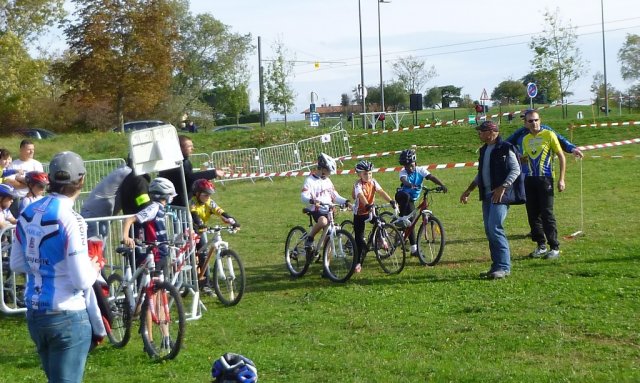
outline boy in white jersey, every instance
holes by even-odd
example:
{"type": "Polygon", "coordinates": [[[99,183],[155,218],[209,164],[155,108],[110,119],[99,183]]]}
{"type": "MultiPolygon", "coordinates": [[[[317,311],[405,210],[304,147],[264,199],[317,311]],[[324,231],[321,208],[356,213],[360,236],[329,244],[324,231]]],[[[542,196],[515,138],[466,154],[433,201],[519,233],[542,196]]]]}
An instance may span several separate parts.
{"type": "Polygon", "coordinates": [[[332,182],[329,178],[330,175],[336,172],[336,163],[334,159],[322,152],[318,158],[317,169],[308,176],[305,181],[301,193],[301,199],[303,203],[308,204],[306,208],[312,215],[316,223],[308,234],[305,244],[305,248],[312,248],[315,234],[322,230],[328,223],[328,214],[331,207],[321,204],[349,204],[349,201],[337,193],[332,182]]]}

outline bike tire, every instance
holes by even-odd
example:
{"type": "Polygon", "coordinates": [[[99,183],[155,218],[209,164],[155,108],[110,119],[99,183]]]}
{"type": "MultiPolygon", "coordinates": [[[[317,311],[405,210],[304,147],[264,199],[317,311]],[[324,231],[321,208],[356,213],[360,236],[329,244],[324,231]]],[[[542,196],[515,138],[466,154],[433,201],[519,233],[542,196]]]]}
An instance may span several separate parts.
{"type": "Polygon", "coordinates": [[[347,231],[349,233],[355,238],[354,225],[353,221],[349,220],[344,220],[339,224],[340,229],[347,231]]]}
{"type": "Polygon", "coordinates": [[[352,235],[348,232],[342,229],[337,229],[333,237],[329,236],[325,239],[323,250],[323,263],[325,274],[328,278],[334,282],[341,283],[345,282],[350,279],[355,270],[356,264],[358,260],[356,243],[352,235]]]}
{"type": "Polygon", "coordinates": [[[311,262],[304,247],[307,231],[301,226],[296,226],[289,231],[285,244],[285,263],[288,270],[294,278],[302,277],[307,271],[311,262]]]}
{"type": "Polygon", "coordinates": [[[418,233],[417,243],[418,257],[421,264],[431,266],[435,266],[441,259],[445,247],[446,239],[445,231],[441,222],[438,218],[432,215],[428,215],[423,221],[420,226],[418,233]]]}
{"type": "Polygon", "coordinates": [[[175,358],[181,349],[184,337],[186,321],[182,300],[178,291],[170,282],[164,281],[156,281],[154,287],[154,291],[152,296],[146,295],[142,307],[140,317],[140,333],[142,337],[145,351],[150,357],[159,360],[170,360],[175,358]],[[158,320],[153,320],[151,315],[150,307],[152,303],[158,320]],[[150,322],[150,328],[146,325],[150,322]]]}
{"type": "Polygon", "coordinates": [[[385,273],[390,274],[398,274],[403,270],[406,262],[406,249],[402,233],[390,223],[384,223],[381,229],[378,229],[373,240],[373,246],[377,261],[385,273]]]}
{"type": "Polygon", "coordinates": [[[131,291],[123,286],[123,279],[121,275],[117,274],[113,274],[108,277],[107,282],[109,290],[108,304],[111,315],[111,322],[107,331],[107,336],[111,344],[116,348],[122,348],[129,342],[131,333],[132,321],[132,315],[131,302],[133,302],[131,291]]]}
{"type": "Polygon", "coordinates": [[[214,261],[214,266],[211,271],[211,275],[214,283],[214,290],[216,295],[222,304],[226,306],[233,306],[239,303],[244,293],[246,281],[244,266],[238,254],[232,250],[228,249],[221,252],[220,263],[214,261]]]}

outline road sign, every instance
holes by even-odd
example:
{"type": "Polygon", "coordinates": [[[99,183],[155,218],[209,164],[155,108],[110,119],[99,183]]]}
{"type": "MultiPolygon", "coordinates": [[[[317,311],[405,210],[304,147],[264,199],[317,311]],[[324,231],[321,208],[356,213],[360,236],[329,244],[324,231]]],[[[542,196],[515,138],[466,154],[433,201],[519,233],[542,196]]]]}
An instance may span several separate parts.
{"type": "Polygon", "coordinates": [[[490,100],[490,99],[487,92],[485,88],[484,87],[480,97],[480,100],[485,100],[483,101],[489,100],[490,100]]]}
{"type": "Polygon", "coordinates": [[[527,93],[530,98],[535,98],[537,95],[538,90],[536,84],[532,82],[531,82],[527,84],[527,93]]]}
{"type": "Polygon", "coordinates": [[[319,126],[320,118],[320,114],[318,113],[310,113],[310,126],[314,127],[318,127],[319,126]]]}

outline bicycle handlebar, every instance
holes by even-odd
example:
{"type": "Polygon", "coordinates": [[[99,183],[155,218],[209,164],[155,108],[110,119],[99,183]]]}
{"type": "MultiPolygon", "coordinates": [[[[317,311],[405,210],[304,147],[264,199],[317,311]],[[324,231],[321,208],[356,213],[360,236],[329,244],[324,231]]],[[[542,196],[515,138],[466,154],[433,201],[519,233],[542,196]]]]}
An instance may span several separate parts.
{"type": "Polygon", "coordinates": [[[438,193],[442,193],[444,192],[444,188],[442,186],[438,186],[434,188],[429,188],[425,186],[422,186],[422,190],[426,192],[427,193],[431,192],[438,193]]]}
{"type": "Polygon", "coordinates": [[[216,226],[206,227],[202,228],[197,231],[200,233],[212,233],[219,232],[223,230],[225,230],[230,233],[233,234],[237,233],[240,229],[240,227],[232,225],[214,225],[216,226]]]}

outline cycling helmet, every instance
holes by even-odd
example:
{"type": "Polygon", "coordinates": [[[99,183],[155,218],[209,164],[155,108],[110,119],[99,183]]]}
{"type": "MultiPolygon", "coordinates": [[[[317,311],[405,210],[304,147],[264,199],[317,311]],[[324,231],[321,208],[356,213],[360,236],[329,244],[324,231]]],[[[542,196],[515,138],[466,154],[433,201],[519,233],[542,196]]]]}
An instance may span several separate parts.
{"type": "Polygon", "coordinates": [[[416,155],[414,150],[410,149],[405,149],[407,150],[404,150],[400,153],[399,162],[402,165],[409,165],[416,162],[416,155]]]}
{"type": "Polygon", "coordinates": [[[177,195],[173,183],[169,180],[162,177],[156,177],[149,185],[149,193],[152,197],[159,198],[166,198],[170,200],[177,195]]]}
{"type": "Polygon", "coordinates": [[[330,174],[334,174],[335,173],[337,168],[335,160],[331,157],[324,153],[321,153],[318,157],[318,168],[323,168],[329,170],[330,174]]]}
{"type": "Polygon", "coordinates": [[[198,179],[193,183],[192,187],[192,191],[194,195],[199,192],[202,193],[208,194],[210,195],[215,193],[215,188],[214,184],[210,181],[206,179],[198,179]]]}
{"type": "Polygon", "coordinates": [[[69,151],[65,151],[56,154],[52,159],[49,165],[49,175],[48,177],[50,182],[58,184],[70,184],[79,181],[86,173],[83,159],[76,153],[69,151]]]}
{"type": "Polygon", "coordinates": [[[373,165],[370,161],[364,160],[360,160],[362,161],[358,162],[355,168],[355,169],[357,172],[364,171],[370,171],[373,169],[373,165]]]}
{"type": "Polygon", "coordinates": [[[29,185],[38,185],[45,186],[49,184],[49,179],[47,174],[43,172],[35,171],[31,171],[25,174],[25,183],[29,185]]]}
{"type": "Polygon", "coordinates": [[[7,184],[0,184],[0,198],[3,197],[8,197],[15,198],[15,189],[11,186],[7,184]]]}
{"type": "Polygon", "coordinates": [[[212,377],[216,383],[236,382],[243,383],[254,383],[258,381],[257,369],[253,361],[241,355],[233,353],[226,353],[214,362],[211,371],[212,377]]]}

